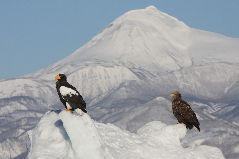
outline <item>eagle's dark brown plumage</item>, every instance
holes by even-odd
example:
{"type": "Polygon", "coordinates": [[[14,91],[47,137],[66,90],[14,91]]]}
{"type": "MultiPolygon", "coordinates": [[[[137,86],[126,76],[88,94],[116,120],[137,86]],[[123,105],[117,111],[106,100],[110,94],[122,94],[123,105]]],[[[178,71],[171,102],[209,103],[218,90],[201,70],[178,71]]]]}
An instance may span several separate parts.
{"type": "Polygon", "coordinates": [[[188,103],[183,100],[182,101],[181,94],[177,91],[175,91],[170,94],[170,95],[172,98],[172,108],[174,116],[176,117],[179,123],[181,123],[185,124],[187,129],[192,129],[194,125],[200,132],[200,128],[199,126],[200,124],[197,118],[195,113],[193,111],[188,103]]]}

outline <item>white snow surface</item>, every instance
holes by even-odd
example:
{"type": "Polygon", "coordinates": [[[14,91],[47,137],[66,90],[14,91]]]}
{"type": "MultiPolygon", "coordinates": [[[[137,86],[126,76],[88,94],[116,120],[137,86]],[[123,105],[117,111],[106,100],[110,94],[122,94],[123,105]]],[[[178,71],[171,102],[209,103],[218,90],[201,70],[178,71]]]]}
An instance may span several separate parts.
{"type": "Polygon", "coordinates": [[[41,119],[38,125],[34,130],[30,132],[32,141],[30,155],[29,153],[29,158],[34,159],[59,159],[66,158],[71,159],[75,158],[84,159],[103,159],[104,157],[103,150],[101,146],[100,138],[97,132],[93,122],[90,117],[86,113],[81,116],[77,114],[73,114],[64,111],[57,115],[55,112],[47,112],[45,116],[41,119]]]}
{"type": "Polygon", "coordinates": [[[28,154],[30,146],[30,141],[26,132],[34,128],[43,114],[48,110],[64,108],[57,95],[54,78],[56,74],[65,73],[69,82],[76,87],[87,103],[87,110],[93,119],[100,122],[114,124],[122,129],[135,133],[144,125],[152,121],[158,120],[171,125],[177,122],[172,113],[169,93],[174,90],[179,90],[182,94],[184,99],[190,104],[197,115],[201,124],[201,132],[188,131],[182,142],[184,147],[190,147],[203,144],[220,148],[227,159],[239,159],[238,147],[239,143],[239,97],[239,39],[227,37],[222,35],[191,28],[179,20],[158,10],[157,8],[151,6],[144,9],[130,11],[117,18],[102,31],[86,44],[67,57],[48,67],[28,75],[12,79],[0,80],[0,159],[25,159],[28,154]]]}
{"type": "Polygon", "coordinates": [[[75,113],[71,113],[63,111],[61,112],[47,112],[42,118],[36,128],[35,128],[29,133],[31,137],[31,148],[28,159],[60,159],[64,158],[71,159],[150,159],[163,159],[167,158],[174,159],[224,159],[222,152],[217,148],[203,145],[191,147],[183,147],[180,141],[186,134],[187,131],[184,125],[179,124],[177,125],[167,125],[159,121],[154,121],[147,124],[138,130],[137,133],[131,133],[125,130],[123,130],[111,124],[106,124],[95,122],[86,114],[81,116],[75,113]]]}

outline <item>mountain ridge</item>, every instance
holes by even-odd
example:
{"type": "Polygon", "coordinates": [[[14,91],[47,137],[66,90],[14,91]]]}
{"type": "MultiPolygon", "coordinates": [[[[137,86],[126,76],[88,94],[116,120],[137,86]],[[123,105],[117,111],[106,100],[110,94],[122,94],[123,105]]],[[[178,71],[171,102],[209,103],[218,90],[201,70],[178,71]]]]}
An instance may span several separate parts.
{"type": "Polygon", "coordinates": [[[64,59],[57,62],[46,69],[44,69],[46,73],[52,72],[57,73],[55,70],[63,65],[65,68],[60,69],[64,72],[68,66],[70,71],[72,65],[83,65],[87,62],[97,63],[99,61],[122,65],[129,68],[142,67],[148,70],[158,73],[163,73],[177,70],[194,65],[200,65],[204,63],[219,62],[227,62],[238,63],[239,59],[235,50],[239,49],[238,45],[239,39],[231,38],[218,34],[199,30],[188,27],[187,25],[177,19],[157,10],[153,5],[144,9],[130,11],[117,18],[105,29],[80,48],[64,59]],[[228,56],[225,56],[224,50],[226,50],[228,56]],[[218,55],[214,55],[216,51],[218,55]]]}

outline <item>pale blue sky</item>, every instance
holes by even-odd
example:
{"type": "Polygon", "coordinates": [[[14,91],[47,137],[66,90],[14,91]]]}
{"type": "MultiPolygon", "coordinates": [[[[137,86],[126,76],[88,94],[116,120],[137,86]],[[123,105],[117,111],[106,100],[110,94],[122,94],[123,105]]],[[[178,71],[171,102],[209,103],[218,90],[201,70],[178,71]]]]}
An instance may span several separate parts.
{"type": "Polygon", "coordinates": [[[221,33],[228,36],[235,37],[239,37],[239,0],[30,0],[0,0],[0,79],[5,78],[9,78],[33,72],[39,69],[47,66],[65,57],[84,44],[104,28],[117,17],[129,10],[141,8],[144,8],[150,5],[154,5],[160,10],[169,14],[181,20],[191,27],[221,33]]]}

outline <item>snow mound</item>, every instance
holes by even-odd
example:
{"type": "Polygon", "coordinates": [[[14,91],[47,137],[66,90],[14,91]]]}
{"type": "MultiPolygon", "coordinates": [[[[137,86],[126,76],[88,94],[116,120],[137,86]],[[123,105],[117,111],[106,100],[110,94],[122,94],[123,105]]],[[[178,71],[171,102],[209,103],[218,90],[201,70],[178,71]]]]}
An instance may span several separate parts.
{"type": "Polygon", "coordinates": [[[29,132],[29,135],[31,139],[31,149],[29,155],[29,159],[60,159],[64,158],[71,159],[144,159],[163,159],[167,158],[174,159],[185,159],[189,158],[200,159],[224,159],[222,153],[218,148],[202,145],[184,148],[179,141],[186,135],[186,128],[182,125],[167,125],[159,121],[150,122],[138,130],[137,133],[131,133],[125,130],[123,130],[111,124],[98,123],[94,121],[86,114],[79,116],[78,114],[65,112],[56,112],[52,111],[46,113],[42,118],[36,128],[29,132]]]}
{"type": "Polygon", "coordinates": [[[101,144],[99,136],[93,122],[90,117],[86,114],[84,114],[81,116],[75,114],[73,115],[67,112],[63,112],[59,114],[60,118],[67,133],[71,142],[72,149],[74,153],[74,158],[87,159],[102,159],[104,158],[103,151],[101,147],[101,144]]]}
{"type": "Polygon", "coordinates": [[[29,156],[30,159],[63,159],[61,158],[73,159],[77,158],[82,159],[104,159],[103,152],[101,148],[100,138],[99,137],[96,129],[90,117],[86,114],[80,116],[77,114],[73,114],[63,111],[59,113],[54,112],[50,112],[46,113],[40,121],[38,125],[34,130],[29,133],[31,137],[31,150],[29,156]]]}

